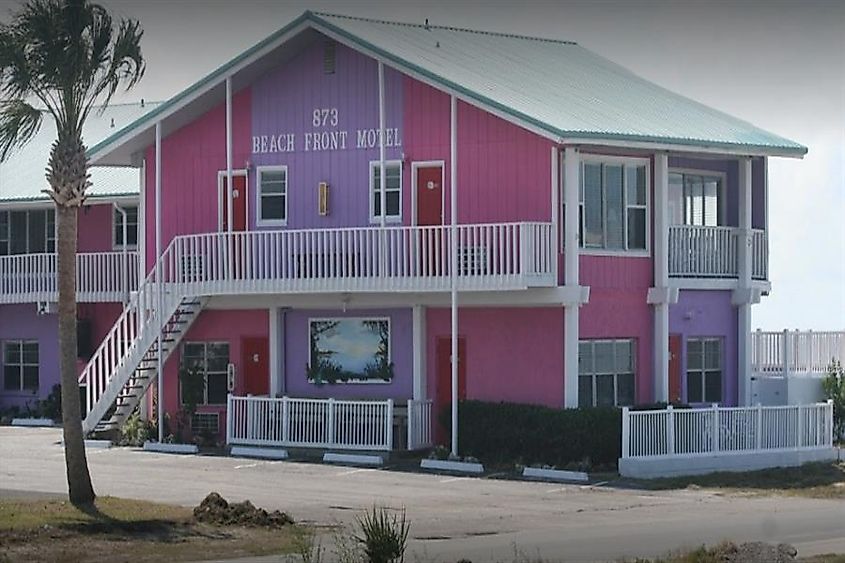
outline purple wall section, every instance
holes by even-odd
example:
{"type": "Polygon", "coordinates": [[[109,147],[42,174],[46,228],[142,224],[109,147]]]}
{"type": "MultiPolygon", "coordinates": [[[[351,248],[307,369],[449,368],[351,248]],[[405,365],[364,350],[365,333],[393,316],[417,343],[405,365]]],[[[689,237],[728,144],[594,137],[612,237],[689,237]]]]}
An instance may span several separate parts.
{"type": "Polygon", "coordinates": [[[410,309],[367,310],[345,312],[328,310],[295,310],[285,313],[285,345],[286,355],[285,362],[286,394],[296,397],[329,397],[341,399],[387,399],[406,400],[412,397],[413,381],[412,368],[412,314],[410,309]],[[316,385],[308,382],[305,371],[309,360],[308,319],[325,317],[389,317],[391,329],[390,348],[391,359],[394,364],[394,377],[392,383],[361,383],[316,385]]]}
{"type": "MultiPolygon", "coordinates": [[[[376,61],[342,45],[336,46],[336,73],[326,74],[323,68],[323,42],[317,42],[284,64],[260,78],[252,86],[252,110],[251,119],[253,146],[252,162],[256,165],[288,165],[288,228],[321,228],[369,225],[369,162],[379,159],[379,148],[375,134],[379,129],[378,74],[376,61]],[[292,152],[271,151],[272,145],[261,146],[262,136],[292,135],[292,152]],[[319,182],[328,182],[330,189],[330,213],[320,217],[317,207],[317,190],[319,182]],[[333,126],[330,114],[325,126],[313,126],[313,113],[320,109],[337,109],[337,123],[333,126]],[[321,141],[315,151],[314,134],[335,135],[336,145],[325,150],[321,141]],[[363,147],[358,147],[358,134],[370,131],[369,140],[376,139],[374,145],[365,142],[363,147]]],[[[403,129],[403,98],[402,75],[391,69],[385,69],[386,145],[399,145],[386,148],[386,159],[401,158],[403,129]]],[[[252,174],[252,205],[258,210],[256,174],[252,174]]],[[[252,213],[250,221],[253,228],[258,214],[252,213]]],[[[410,175],[410,164],[403,169],[403,176],[410,175]]]]}
{"type": "MultiPolygon", "coordinates": [[[[493,402],[503,401],[561,407],[564,403],[563,359],[563,308],[467,308],[459,310],[459,335],[465,339],[466,353],[465,365],[467,398],[493,402]]],[[[446,309],[428,309],[427,314],[427,378],[429,397],[436,398],[438,383],[436,348],[437,337],[450,337],[450,311],[446,309]]],[[[448,372],[444,380],[449,381],[448,372]]]]}
{"type": "Polygon", "coordinates": [[[718,337],[723,339],[723,376],[724,404],[735,405],[738,399],[737,370],[737,310],[731,305],[731,291],[693,291],[681,290],[678,303],[671,305],[669,322],[670,334],[679,334],[682,338],[682,363],[681,368],[682,396],[686,399],[686,340],[691,337],[718,337]]]}
{"type": "MultiPolygon", "coordinates": [[[[23,409],[27,402],[33,407],[35,401],[46,397],[54,385],[59,383],[58,358],[58,325],[56,315],[38,315],[35,304],[22,304],[20,305],[0,305],[0,343],[9,340],[37,340],[39,344],[39,387],[37,392],[5,391],[2,378],[0,381],[0,407],[18,406],[23,409]]],[[[0,348],[0,356],[4,349],[0,348]]]]}

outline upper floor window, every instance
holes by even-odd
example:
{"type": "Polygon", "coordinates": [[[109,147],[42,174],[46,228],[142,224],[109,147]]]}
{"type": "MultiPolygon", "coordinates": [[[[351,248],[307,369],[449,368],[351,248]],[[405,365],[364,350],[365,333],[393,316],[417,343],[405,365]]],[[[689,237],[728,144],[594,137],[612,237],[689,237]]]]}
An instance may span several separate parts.
{"type": "MultiPolygon", "coordinates": [[[[385,198],[386,202],[385,213],[386,220],[394,222],[401,221],[401,197],[402,175],[402,161],[395,160],[393,161],[385,161],[385,198]]],[[[370,211],[370,222],[379,222],[381,217],[381,198],[380,161],[371,161],[370,166],[370,211]]]]}
{"type": "Polygon", "coordinates": [[[579,228],[581,245],[585,248],[618,251],[646,251],[648,246],[648,166],[644,163],[611,160],[607,161],[585,160],[582,168],[580,192],[579,228]]]}
{"type": "Polygon", "coordinates": [[[703,174],[680,172],[669,172],[669,200],[670,216],[674,224],[679,224],[695,226],[716,226],[724,224],[722,214],[722,203],[724,184],[724,177],[716,174],[703,174]]]}
{"type": "Polygon", "coordinates": [[[55,252],[56,235],[55,230],[55,211],[51,209],[38,209],[36,210],[8,211],[0,211],[0,255],[39,253],[50,253],[55,252]]]}
{"type": "Polygon", "coordinates": [[[634,404],[635,376],[635,339],[622,339],[620,340],[583,340],[579,342],[579,407],[597,406],[625,406],[634,404]]]}
{"type": "Polygon", "coordinates": [[[39,386],[39,350],[37,341],[6,341],[3,346],[3,358],[4,389],[8,391],[14,391],[37,390],[39,386]]]}
{"type": "Polygon", "coordinates": [[[229,360],[229,344],[225,342],[187,342],[183,344],[181,362],[183,368],[196,368],[201,373],[205,383],[203,397],[199,404],[208,405],[226,404],[228,391],[227,371],[229,360]]]}
{"type": "Polygon", "coordinates": [[[287,200],[288,170],[287,166],[264,166],[257,169],[258,202],[258,210],[257,225],[262,226],[285,226],[287,221],[287,200]]]}
{"type": "Polygon", "coordinates": [[[722,340],[718,338],[693,338],[687,340],[687,403],[716,403],[722,401],[722,340]]]}
{"type": "MultiPolygon", "coordinates": [[[[137,247],[138,241],[138,206],[127,206],[122,208],[126,215],[126,245],[129,247],[137,247]]],[[[113,215],[114,233],[113,239],[115,248],[122,248],[124,243],[123,239],[124,227],[124,215],[118,209],[114,209],[113,215]]]]}

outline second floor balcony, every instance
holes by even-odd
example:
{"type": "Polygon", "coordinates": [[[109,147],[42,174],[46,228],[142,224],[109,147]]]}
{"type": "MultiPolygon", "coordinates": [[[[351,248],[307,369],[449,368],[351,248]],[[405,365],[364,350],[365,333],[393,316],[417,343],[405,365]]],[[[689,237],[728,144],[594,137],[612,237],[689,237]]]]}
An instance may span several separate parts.
{"type": "MultiPolygon", "coordinates": [[[[125,300],[131,292],[137,290],[139,277],[138,256],[136,251],[81,253],[77,256],[76,286],[78,302],[120,302],[125,300]]],[[[13,304],[47,302],[56,302],[58,298],[57,273],[57,255],[53,253],[0,256],[0,304],[13,304]]]]}
{"type": "MultiPolygon", "coordinates": [[[[740,257],[739,246],[743,238],[741,229],[735,227],[675,225],[669,227],[669,276],[677,278],[738,278],[740,270],[739,265],[740,257]]],[[[753,280],[763,281],[768,280],[768,248],[767,233],[763,230],[753,229],[750,248],[753,280]]]]}

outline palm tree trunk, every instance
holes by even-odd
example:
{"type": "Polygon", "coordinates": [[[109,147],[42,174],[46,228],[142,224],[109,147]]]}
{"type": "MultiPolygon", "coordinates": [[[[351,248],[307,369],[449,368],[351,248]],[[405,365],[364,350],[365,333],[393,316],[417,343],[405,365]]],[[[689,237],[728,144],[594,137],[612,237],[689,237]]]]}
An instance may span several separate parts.
{"type": "Polygon", "coordinates": [[[78,207],[68,207],[59,205],[57,209],[58,283],[59,361],[61,379],[61,394],[63,433],[69,497],[70,502],[76,506],[91,505],[95,498],[87,463],[82,426],[77,367],[77,327],[76,270],[78,207]]]}

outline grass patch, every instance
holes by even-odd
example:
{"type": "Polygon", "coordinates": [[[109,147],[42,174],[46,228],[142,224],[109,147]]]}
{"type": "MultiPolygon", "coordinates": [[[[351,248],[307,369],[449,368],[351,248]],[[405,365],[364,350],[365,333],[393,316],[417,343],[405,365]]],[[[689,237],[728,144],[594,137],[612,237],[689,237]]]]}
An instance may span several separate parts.
{"type": "Polygon", "coordinates": [[[728,490],[738,492],[774,493],[815,498],[845,499],[845,463],[841,462],[807,463],[799,467],[777,468],[747,472],[721,472],[704,475],[644,480],[637,480],[636,484],[650,490],[663,490],[693,487],[728,490]]]}
{"type": "Polygon", "coordinates": [[[296,535],[302,533],[301,528],[291,525],[276,529],[208,525],[196,522],[189,508],[110,497],[98,498],[94,511],[83,512],[64,501],[0,500],[0,561],[102,562],[111,561],[188,561],[291,553],[296,535]]]}

